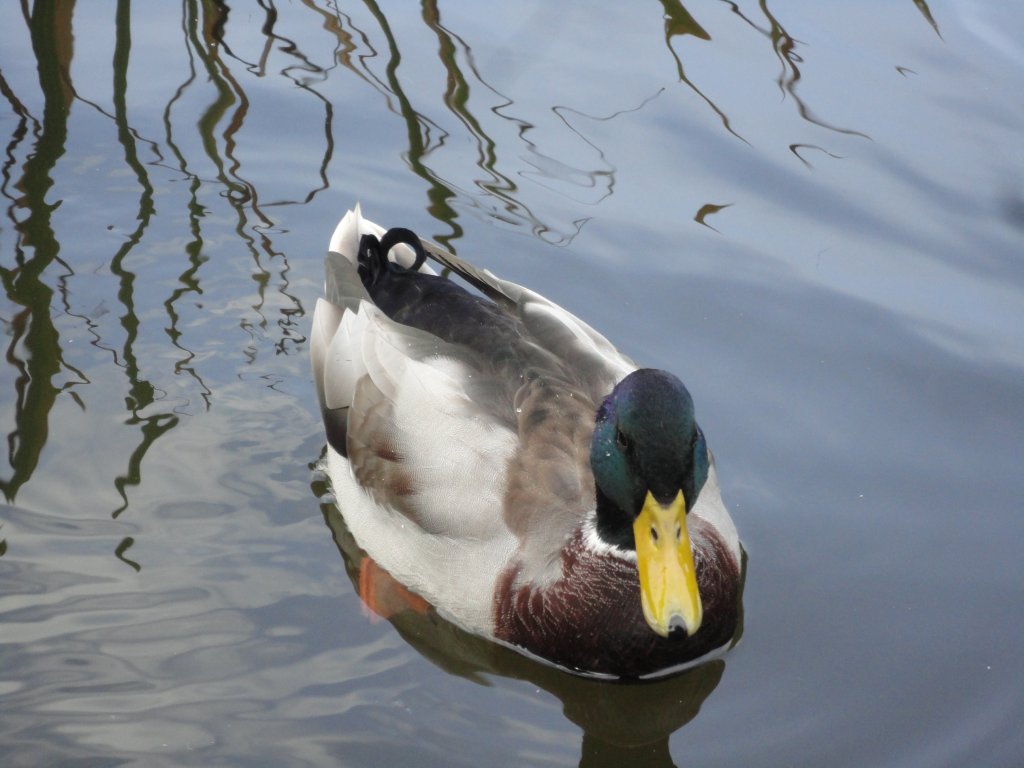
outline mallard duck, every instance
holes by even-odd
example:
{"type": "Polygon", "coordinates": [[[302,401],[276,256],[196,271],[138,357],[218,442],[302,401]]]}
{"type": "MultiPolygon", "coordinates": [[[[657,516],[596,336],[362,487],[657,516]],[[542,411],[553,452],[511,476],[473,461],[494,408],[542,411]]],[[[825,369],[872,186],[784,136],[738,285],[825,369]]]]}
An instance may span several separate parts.
{"type": "Polygon", "coordinates": [[[695,418],[693,399],[681,380],[667,371],[639,367],[583,321],[533,291],[476,268],[402,227],[386,230],[361,216],[358,206],[336,225],[326,259],[325,298],[317,301],[311,337],[312,369],[327,436],[325,467],[340,512],[358,544],[393,577],[458,627],[577,673],[636,678],[675,672],[725,650],[737,628],[741,582],[741,548],[736,528],[721,499],[713,458],[695,418]],[[469,285],[433,273],[427,256],[469,285]]]}

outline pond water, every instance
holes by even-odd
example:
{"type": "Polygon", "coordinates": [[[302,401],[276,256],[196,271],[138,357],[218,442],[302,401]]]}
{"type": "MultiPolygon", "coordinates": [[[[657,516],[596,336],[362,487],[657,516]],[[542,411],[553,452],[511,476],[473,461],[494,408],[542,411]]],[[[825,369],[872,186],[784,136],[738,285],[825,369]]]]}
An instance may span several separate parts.
{"type": "Polygon", "coordinates": [[[0,268],[5,359],[0,366],[0,420],[6,441],[0,513],[0,742],[5,766],[222,765],[639,766],[1018,766],[1024,763],[1024,557],[1024,429],[1024,5],[975,1],[831,3],[718,2],[410,3],[344,2],[8,3],[0,36],[0,268]],[[351,581],[360,558],[315,468],[325,444],[309,371],[307,338],[328,238],[339,216],[356,201],[380,224],[409,227],[505,277],[530,285],[589,321],[640,363],[673,370],[689,384],[748,556],[743,641],[722,660],[656,685],[616,685],[572,678],[462,634],[432,616],[406,611],[383,622],[363,609],[351,581]]]}

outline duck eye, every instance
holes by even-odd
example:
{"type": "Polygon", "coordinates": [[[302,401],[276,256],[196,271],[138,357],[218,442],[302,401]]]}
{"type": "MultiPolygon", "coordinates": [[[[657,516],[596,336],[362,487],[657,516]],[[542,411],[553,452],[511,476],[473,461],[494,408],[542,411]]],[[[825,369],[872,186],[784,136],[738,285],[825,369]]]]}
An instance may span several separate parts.
{"type": "Polygon", "coordinates": [[[632,442],[620,429],[616,428],[615,439],[617,447],[624,453],[629,454],[632,449],[632,442]]]}

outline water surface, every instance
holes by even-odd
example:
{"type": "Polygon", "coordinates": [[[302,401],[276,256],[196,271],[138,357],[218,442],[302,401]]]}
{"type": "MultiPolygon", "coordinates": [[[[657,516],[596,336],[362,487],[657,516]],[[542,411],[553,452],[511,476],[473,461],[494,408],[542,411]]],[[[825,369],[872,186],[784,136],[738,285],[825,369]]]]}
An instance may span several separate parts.
{"type": "Polygon", "coordinates": [[[9,3],[0,35],[0,269],[5,360],[0,366],[0,416],[7,452],[0,473],[0,735],[5,765],[641,765],[1018,766],[1024,759],[1022,517],[1024,436],[1024,45],[1024,12],[1011,4],[956,1],[846,4],[533,2],[482,7],[477,3],[139,3],[9,3]],[[351,583],[361,558],[314,467],[324,446],[308,365],[307,330],[322,278],[322,255],[335,221],[357,200],[374,221],[410,227],[502,275],[537,288],[599,328],[640,363],[672,369],[686,380],[717,460],[724,494],[748,551],[743,641],[721,661],[653,686],[610,686],[548,670],[412,611],[381,622],[364,610],[351,583]]]}

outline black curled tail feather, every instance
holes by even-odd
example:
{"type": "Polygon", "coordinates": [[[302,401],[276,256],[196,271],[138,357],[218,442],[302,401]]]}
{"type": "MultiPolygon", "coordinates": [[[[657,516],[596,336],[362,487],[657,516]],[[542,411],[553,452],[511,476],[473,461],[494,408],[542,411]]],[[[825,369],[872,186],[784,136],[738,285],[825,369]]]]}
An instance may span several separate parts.
{"type": "Polygon", "coordinates": [[[407,269],[387,259],[389,252],[396,245],[403,243],[414,249],[415,259],[409,271],[418,271],[427,258],[419,237],[409,229],[401,228],[393,228],[388,230],[380,240],[372,234],[362,235],[357,258],[359,276],[363,284],[369,289],[378,283],[386,273],[407,269]]]}
{"type": "Polygon", "coordinates": [[[426,253],[418,236],[410,230],[405,228],[392,228],[386,232],[380,243],[381,251],[386,255],[396,244],[403,243],[409,245],[415,253],[415,259],[413,264],[409,269],[417,272],[426,260],[426,253]]]}
{"type": "Polygon", "coordinates": [[[357,261],[358,274],[363,285],[368,288],[376,284],[388,267],[386,255],[381,253],[379,239],[373,234],[364,234],[360,240],[357,261]]]}

